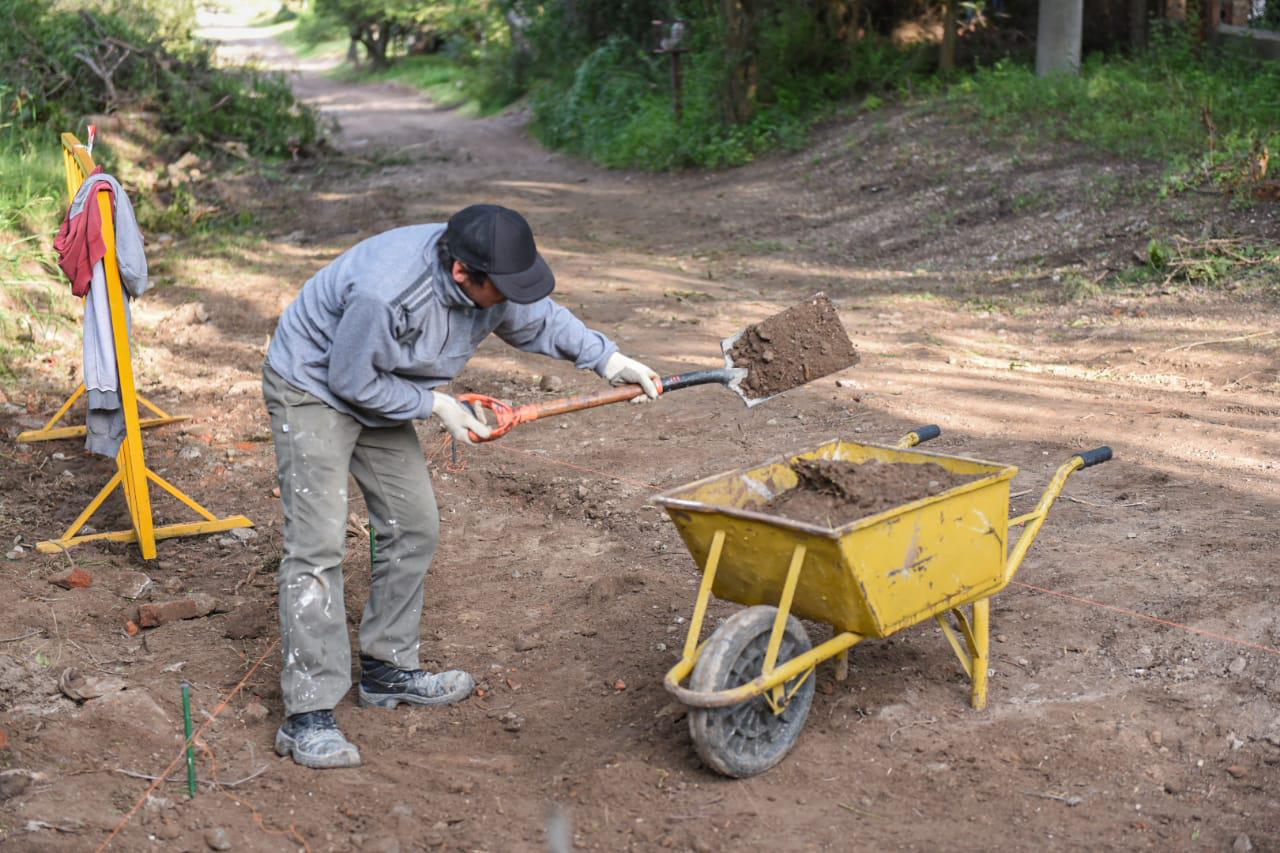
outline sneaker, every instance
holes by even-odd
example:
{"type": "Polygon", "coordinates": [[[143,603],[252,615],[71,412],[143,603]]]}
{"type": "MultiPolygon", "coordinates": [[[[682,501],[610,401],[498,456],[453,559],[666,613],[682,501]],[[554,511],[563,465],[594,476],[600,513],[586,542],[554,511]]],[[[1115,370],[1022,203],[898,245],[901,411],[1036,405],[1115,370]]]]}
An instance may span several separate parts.
{"type": "Polygon", "coordinates": [[[458,702],[470,695],[475,685],[473,677],[464,671],[452,670],[436,674],[421,669],[402,670],[384,662],[361,655],[362,672],[358,694],[361,705],[395,709],[401,702],[416,705],[443,705],[458,702]]]}
{"type": "Polygon", "coordinates": [[[346,739],[338,727],[332,711],[322,710],[291,715],[276,733],[275,750],[279,756],[291,755],[295,763],[312,768],[343,768],[360,766],[362,762],[358,749],[346,739]]]}

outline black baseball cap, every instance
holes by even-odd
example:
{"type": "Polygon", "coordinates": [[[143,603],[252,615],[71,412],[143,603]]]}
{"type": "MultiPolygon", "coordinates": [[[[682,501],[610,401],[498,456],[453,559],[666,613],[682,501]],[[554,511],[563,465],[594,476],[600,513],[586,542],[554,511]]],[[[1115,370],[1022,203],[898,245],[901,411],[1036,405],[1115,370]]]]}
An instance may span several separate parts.
{"type": "Polygon", "coordinates": [[[499,291],[512,302],[526,304],[544,298],[554,290],[555,278],[549,266],[537,251],[531,228],[525,218],[515,211],[498,205],[478,204],[463,209],[450,218],[445,234],[449,251],[453,257],[475,270],[487,274],[499,291]]]}

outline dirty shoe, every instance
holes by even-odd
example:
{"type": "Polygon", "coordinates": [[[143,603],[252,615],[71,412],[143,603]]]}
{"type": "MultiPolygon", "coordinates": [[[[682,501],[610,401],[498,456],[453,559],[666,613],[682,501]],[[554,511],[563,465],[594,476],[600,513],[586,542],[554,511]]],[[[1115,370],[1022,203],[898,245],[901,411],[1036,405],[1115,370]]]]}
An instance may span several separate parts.
{"type": "Polygon", "coordinates": [[[291,715],[276,733],[275,750],[279,756],[291,755],[296,763],[312,768],[336,768],[357,767],[362,763],[358,749],[346,739],[338,727],[332,711],[322,710],[291,715]]]}
{"type": "Polygon", "coordinates": [[[384,708],[396,708],[401,702],[417,705],[443,705],[460,701],[470,695],[475,685],[472,675],[457,669],[436,674],[421,669],[401,670],[387,663],[361,655],[362,674],[359,689],[359,700],[362,705],[384,708]]]}

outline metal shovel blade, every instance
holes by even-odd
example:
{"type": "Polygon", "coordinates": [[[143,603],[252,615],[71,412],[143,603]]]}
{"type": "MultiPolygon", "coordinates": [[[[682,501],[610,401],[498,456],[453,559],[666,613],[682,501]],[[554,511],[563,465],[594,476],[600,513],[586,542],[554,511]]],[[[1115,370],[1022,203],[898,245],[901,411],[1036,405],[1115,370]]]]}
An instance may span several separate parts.
{"type": "Polygon", "coordinates": [[[740,397],[748,408],[758,405],[772,399],[775,395],[759,398],[750,398],[740,386],[749,374],[749,369],[735,366],[731,353],[734,346],[747,330],[742,330],[727,338],[720,341],[725,360],[725,366],[733,376],[730,382],[726,386],[740,397]]]}
{"type": "Polygon", "coordinates": [[[721,341],[727,371],[735,375],[728,385],[751,408],[786,391],[856,364],[859,356],[833,305],[824,293],[820,292],[721,341]],[[768,395],[753,397],[742,385],[754,370],[755,376],[752,385],[768,395]],[[733,352],[736,347],[745,364],[735,364],[733,352]],[[759,354],[763,361],[757,361],[752,354],[759,354]]]}

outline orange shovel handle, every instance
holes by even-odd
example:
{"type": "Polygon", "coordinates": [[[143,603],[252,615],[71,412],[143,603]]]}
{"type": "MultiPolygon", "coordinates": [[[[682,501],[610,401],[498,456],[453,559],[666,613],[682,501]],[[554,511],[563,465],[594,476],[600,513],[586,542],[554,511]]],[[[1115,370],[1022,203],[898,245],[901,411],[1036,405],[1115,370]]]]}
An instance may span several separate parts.
{"type": "MultiPolygon", "coordinates": [[[[470,405],[483,407],[493,413],[495,424],[488,438],[482,438],[471,432],[471,440],[478,442],[491,441],[504,435],[516,426],[544,418],[630,400],[643,394],[643,388],[638,385],[625,385],[596,392],[548,401],[512,406],[495,398],[478,394],[461,394],[457,399],[470,405]]],[[[655,383],[662,394],[662,384],[660,380],[655,383]]]]}

